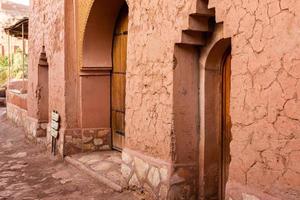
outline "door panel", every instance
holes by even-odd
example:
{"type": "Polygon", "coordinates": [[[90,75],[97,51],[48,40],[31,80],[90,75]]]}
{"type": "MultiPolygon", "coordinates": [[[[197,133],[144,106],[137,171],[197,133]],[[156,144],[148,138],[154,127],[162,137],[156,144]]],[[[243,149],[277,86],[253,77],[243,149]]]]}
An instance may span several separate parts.
{"type": "Polygon", "coordinates": [[[112,81],[111,79],[112,85],[112,91],[111,89],[112,95],[112,138],[113,148],[118,150],[122,150],[124,146],[125,138],[125,97],[126,81],[126,77],[127,45],[128,20],[128,7],[126,6],[121,9],[121,10],[116,26],[115,31],[113,47],[113,62],[112,81]]]}
{"type": "Polygon", "coordinates": [[[221,140],[222,150],[221,154],[222,160],[221,158],[222,163],[221,182],[221,199],[225,199],[225,191],[226,183],[228,179],[228,175],[230,159],[230,149],[231,133],[231,129],[232,123],[231,125],[230,108],[230,101],[231,79],[231,55],[229,54],[226,58],[224,63],[223,70],[223,74],[222,83],[223,87],[222,96],[222,136],[221,140]]]}
{"type": "Polygon", "coordinates": [[[125,112],[125,74],[122,74],[114,73],[112,77],[112,101],[113,109],[114,109],[125,112]]]}
{"type": "Polygon", "coordinates": [[[113,67],[114,72],[119,72],[126,73],[126,69],[127,53],[127,34],[124,30],[124,32],[118,33],[117,32],[114,38],[114,59],[113,67]],[[124,65],[125,63],[125,67],[124,65]]]}
{"type": "Polygon", "coordinates": [[[113,125],[113,129],[120,135],[124,135],[125,126],[124,119],[124,114],[123,112],[113,111],[112,114],[115,119],[115,123],[113,125]]]}

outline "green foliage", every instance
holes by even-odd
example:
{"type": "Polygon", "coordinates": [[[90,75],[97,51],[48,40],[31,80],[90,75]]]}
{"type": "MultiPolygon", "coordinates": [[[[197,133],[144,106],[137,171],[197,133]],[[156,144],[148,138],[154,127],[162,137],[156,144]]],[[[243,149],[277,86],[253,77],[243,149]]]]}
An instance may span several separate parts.
{"type": "Polygon", "coordinates": [[[7,81],[8,77],[8,57],[6,56],[0,56],[0,86],[2,85],[7,81]]]}
{"type": "MultiPolygon", "coordinates": [[[[19,79],[23,78],[23,62],[22,57],[23,55],[21,50],[18,50],[17,53],[13,54],[12,57],[12,70],[11,79],[19,79]]],[[[24,77],[27,78],[28,74],[28,57],[25,53],[24,58],[24,77]]]]}
{"type": "MultiPolygon", "coordinates": [[[[10,79],[22,79],[23,77],[23,67],[22,52],[23,51],[19,50],[14,54],[12,54],[11,61],[12,59],[12,63],[11,70],[10,79]]],[[[8,79],[9,64],[9,60],[7,56],[0,56],[0,86],[5,83],[8,79]]],[[[24,60],[25,65],[24,66],[24,77],[27,78],[28,74],[28,55],[25,55],[24,60]]]]}

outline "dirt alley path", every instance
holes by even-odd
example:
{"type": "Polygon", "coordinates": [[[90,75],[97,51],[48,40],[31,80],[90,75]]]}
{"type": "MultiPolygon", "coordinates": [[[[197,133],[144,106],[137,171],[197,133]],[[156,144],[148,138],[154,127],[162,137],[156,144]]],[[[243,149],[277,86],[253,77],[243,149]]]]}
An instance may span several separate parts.
{"type": "Polygon", "coordinates": [[[57,160],[41,147],[25,139],[24,133],[22,129],[17,127],[5,118],[4,112],[5,108],[0,108],[0,194],[0,200],[35,200],[39,199],[46,200],[133,200],[148,199],[136,192],[126,191],[122,193],[116,192],[105,185],[100,184],[93,179],[75,168],[60,160],[57,160]]]}

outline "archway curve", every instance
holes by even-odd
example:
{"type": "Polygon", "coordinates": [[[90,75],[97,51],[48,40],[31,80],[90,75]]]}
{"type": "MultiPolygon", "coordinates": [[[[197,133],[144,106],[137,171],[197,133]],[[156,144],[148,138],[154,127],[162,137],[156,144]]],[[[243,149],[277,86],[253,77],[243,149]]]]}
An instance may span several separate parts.
{"type": "Polygon", "coordinates": [[[188,177],[186,183],[189,184],[199,198],[208,199],[219,199],[220,189],[219,170],[220,162],[218,153],[220,148],[218,145],[222,122],[221,118],[222,100],[221,86],[222,82],[222,71],[223,55],[231,44],[231,39],[224,39],[223,23],[216,23],[214,8],[208,9],[207,1],[197,1],[196,12],[189,15],[189,27],[182,31],[181,41],[175,45],[174,58],[174,80],[173,84],[174,92],[173,96],[174,122],[174,142],[176,150],[174,154],[174,175],[178,169],[177,165],[184,166],[189,162],[194,168],[184,167],[188,171],[195,176],[188,177]],[[212,147],[213,151],[209,152],[208,141],[215,141],[212,147]],[[211,154],[216,155],[215,157],[210,157],[211,154]],[[192,179],[194,182],[187,182],[192,179]],[[211,113],[209,109],[214,110],[211,113]],[[216,123],[215,127],[212,122],[216,123]]]}
{"type": "Polygon", "coordinates": [[[208,45],[207,49],[204,49],[205,59],[201,73],[202,80],[201,85],[202,85],[200,95],[203,96],[200,103],[202,112],[200,115],[202,120],[201,126],[200,153],[200,160],[203,160],[200,164],[202,167],[200,174],[200,181],[204,183],[202,191],[206,199],[213,199],[215,198],[224,199],[225,186],[226,182],[226,174],[228,174],[228,167],[229,163],[225,163],[223,159],[230,157],[229,146],[229,141],[225,141],[223,128],[224,124],[223,115],[223,110],[224,106],[223,103],[224,99],[223,82],[223,77],[225,62],[227,57],[230,56],[231,50],[231,39],[218,38],[214,37],[208,45]],[[224,149],[226,149],[226,153],[222,153],[224,149]]]}
{"type": "Polygon", "coordinates": [[[91,6],[90,6],[88,18],[86,20],[85,28],[83,33],[82,50],[82,68],[84,69],[89,67],[94,68],[102,67],[103,68],[112,68],[112,52],[113,34],[117,18],[121,9],[124,4],[127,4],[125,0],[116,0],[110,1],[98,0],[93,2],[91,6]]]}
{"type": "Polygon", "coordinates": [[[231,50],[231,39],[229,38],[222,38],[212,43],[214,44],[209,44],[213,47],[210,50],[205,63],[205,69],[219,70],[219,72],[222,68],[222,64],[224,59],[224,55],[230,53],[229,51],[231,50]]]}
{"type": "MultiPolygon", "coordinates": [[[[114,0],[109,2],[104,0],[98,0],[96,1],[88,1],[83,9],[81,10],[87,13],[81,13],[81,16],[85,16],[85,28],[79,37],[82,37],[82,48],[78,51],[83,51],[79,55],[79,63],[80,67],[79,71],[80,79],[80,85],[79,89],[81,98],[80,101],[81,119],[80,123],[82,128],[103,128],[110,131],[111,125],[111,75],[113,68],[113,44],[115,27],[121,10],[124,6],[128,6],[126,0],[114,0]]],[[[83,26],[82,21],[81,24],[83,26]]]]}

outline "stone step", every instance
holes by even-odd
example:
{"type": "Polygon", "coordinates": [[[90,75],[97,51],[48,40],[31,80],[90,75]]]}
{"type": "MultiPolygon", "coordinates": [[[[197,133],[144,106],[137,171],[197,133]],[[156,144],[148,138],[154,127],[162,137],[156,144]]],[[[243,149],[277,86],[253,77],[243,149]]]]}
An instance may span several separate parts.
{"type": "Polygon", "coordinates": [[[196,9],[196,13],[194,13],[194,15],[205,16],[215,16],[215,10],[213,9],[208,9],[208,2],[204,0],[198,0],[197,2],[196,9]]]}
{"type": "Polygon", "coordinates": [[[195,15],[190,15],[189,18],[189,26],[188,30],[203,32],[212,32],[213,30],[213,26],[210,25],[210,17],[195,15]]]}
{"type": "Polygon", "coordinates": [[[39,65],[45,67],[47,67],[48,66],[46,54],[45,52],[42,52],[40,56],[39,65]]]}
{"type": "Polygon", "coordinates": [[[78,169],[82,171],[96,180],[101,183],[104,184],[118,192],[122,192],[124,188],[119,184],[112,180],[106,177],[100,173],[98,173],[94,170],[90,168],[89,167],[78,160],[73,158],[70,156],[66,156],[64,160],[78,169]]]}
{"type": "Polygon", "coordinates": [[[190,30],[184,30],[182,33],[181,44],[195,45],[200,46],[204,46],[206,43],[206,34],[202,32],[190,30]]]}

